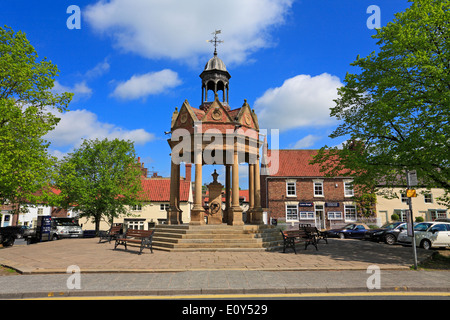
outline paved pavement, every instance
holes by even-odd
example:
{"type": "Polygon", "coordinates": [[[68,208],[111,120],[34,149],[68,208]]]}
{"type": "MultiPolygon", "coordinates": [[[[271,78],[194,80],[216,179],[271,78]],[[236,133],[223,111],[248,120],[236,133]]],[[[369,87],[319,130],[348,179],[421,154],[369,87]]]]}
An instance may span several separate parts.
{"type": "MultiPolygon", "coordinates": [[[[114,249],[113,243],[98,243],[98,239],[69,239],[24,246],[16,246],[0,250],[0,264],[18,270],[22,275],[0,277],[0,299],[55,296],[156,295],[228,294],[338,292],[407,291],[427,291],[450,292],[450,273],[446,271],[411,271],[410,267],[413,263],[412,247],[388,246],[388,245],[356,240],[329,239],[329,245],[321,242],[317,252],[312,246],[305,250],[300,246],[295,255],[291,249],[287,253],[277,252],[195,252],[173,253],[156,251],[152,254],[147,250],[141,255],[136,255],[133,247],[129,252],[114,249]],[[68,266],[78,267],[82,274],[67,274],[68,266]],[[379,269],[379,279],[376,269],[368,273],[367,269],[375,264],[379,269]],[[370,289],[371,284],[378,284],[380,288],[370,289]]],[[[429,256],[432,252],[418,249],[419,262],[429,256]]]]}
{"type": "Polygon", "coordinates": [[[287,271],[280,272],[232,270],[210,271],[194,271],[155,273],[123,273],[81,274],[78,283],[74,277],[68,274],[5,276],[0,278],[0,299],[59,297],[137,296],[223,295],[262,294],[326,293],[367,292],[446,292],[450,294],[449,272],[409,271],[380,271],[380,288],[370,290],[366,284],[371,275],[363,271],[287,271]]]}

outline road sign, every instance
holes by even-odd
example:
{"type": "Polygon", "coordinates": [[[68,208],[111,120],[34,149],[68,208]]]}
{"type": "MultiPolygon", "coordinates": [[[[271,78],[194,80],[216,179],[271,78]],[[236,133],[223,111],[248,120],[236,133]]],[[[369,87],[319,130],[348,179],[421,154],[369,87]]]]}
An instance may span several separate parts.
{"type": "Polygon", "coordinates": [[[412,170],[407,172],[407,183],[408,187],[412,186],[416,186],[418,185],[417,174],[416,170],[412,170]]]}
{"type": "Polygon", "coordinates": [[[408,198],[417,197],[417,194],[415,189],[408,189],[406,193],[406,194],[408,198]]]}

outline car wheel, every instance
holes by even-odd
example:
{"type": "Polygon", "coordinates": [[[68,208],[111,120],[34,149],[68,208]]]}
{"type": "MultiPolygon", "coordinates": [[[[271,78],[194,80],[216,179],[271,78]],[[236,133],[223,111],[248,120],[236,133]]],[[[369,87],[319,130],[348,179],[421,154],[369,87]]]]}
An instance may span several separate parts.
{"type": "Polygon", "coordinates": [[[386,235],[385,239],[385,243],[391,245],[393,245],[396,241],[396,239],[394,235],[390,234],[386,235]]]}
{"type": "Polygon", "coordinates": [[[340,239],[345,239],[345,237],[344,233],[339,233],[338,236],[340,239]]]}
{"type": "Polygon", "coordinates": [[[6,240],[3,240],[3,246],[4,248],[9,247],[14,245],[15,239],[16,238],[11,237],[13,238],[6,238],[6,240]]]}
{"type": "Polygon", "coordinates": [[[431,242],[429,240],[425,239],[421,242],[421,247],[426,250],[429,250],[431,247],[431,242]]]}
{"type": "Polygon", "coordinates": [[[53,241],[58,240],[59,239],[57,235],[58,234],[54,234],[51,239],[53,241]]]}

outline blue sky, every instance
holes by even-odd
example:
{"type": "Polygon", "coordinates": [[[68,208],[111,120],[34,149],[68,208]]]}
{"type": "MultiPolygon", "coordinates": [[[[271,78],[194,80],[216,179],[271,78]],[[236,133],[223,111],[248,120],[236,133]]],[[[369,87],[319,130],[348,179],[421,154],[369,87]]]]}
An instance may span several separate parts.
{"type": "Polygon", "coordinates": [[[296,148],[317,149],[326,144],[332,147],[343,142],[327,138],[338,123],[329,117],[329,108],[333,106],[337,87],[342,85],[346,72],[358,72],[350,66],[358,54],[365,56],[377,50],[376,41],[370,37],[376,32],[366,26],[371,14],[366,11],[371,4],[380,7],[381,27],[393,20],[396,12],[404,11],[411,4],[406,0],[161,0],[2,0],[0,23],[25,32],[41,58],[48,57],[61,71],[53,90],[75,92],[75,97],[57,129],[47,137],[52,143],[50,151],[60,157],[76,148],[83,138],[91,139],[109,137],[134,140],[137,153],[148,168],[164,176],[170,176],[170,151],[164,131],[169,131],[172,113],[176,107],[180,108],[186,98],[193,107],[199,107],[201,100],[201,81],[199,77],[206,63],[213,55],[214,47],[205,41],[212,38],[212,31],[222,29],[221,39],[226,42],[218,47],[219,56],[225,63],[232,77],[230,81],[230,106],[239,109],[245,98],[258,115],[261,128],[280,130],[279,148],[296,148]],[[68,29],[67,20],[72,16],[66,10],[71,4],[80,7],[81,29],[68,29]]]}

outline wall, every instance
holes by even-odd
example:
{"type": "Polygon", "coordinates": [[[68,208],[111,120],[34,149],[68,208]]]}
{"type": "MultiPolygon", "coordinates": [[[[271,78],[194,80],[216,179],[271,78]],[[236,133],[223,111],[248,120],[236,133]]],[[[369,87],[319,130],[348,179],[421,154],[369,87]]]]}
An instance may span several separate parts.
{"type": "MultiPolygon", "coordinates": [[[[162,204],[169,205],[169,202],[151,202],[143,205],[141,210],[136,211],[130,210],[133,208],[129,208],[129,216],[122,216],[118,218],[114,219],[114,223],[122,223],[127,222],[133,220],[133,222],[139,225],[139,221],[142,221],[142,225],[145,231],[149,229],[149,223],[159,224],[158,219],[162,219],[163,220],[167,219],[167,212],[164,210],[160,210],[160,205],[162,204]]],[[[182,215],[183,219],[183,223],[190,223],[190,211],[191,203],[187,202],[183,202],[180,204],[180,208],[183,212],[182,215]]],[[[95,223],[94,223],[86,218],[82,218],[84,219],[80,219],[80,224],[83,224],[83,230],[95,230],[95,223]]],[[[100,230],[108,230],[111,226],[105,221],[100,222],[100,230]]]]}
{"type": "Polygon", "coordinates": [[[286,219],[286,205],[297,205],[299,214],[302,212],[309,212],[314,213],[314,218],[310,219],[304,219],[301,214],[296,222],[316,224],[317,227],[324,228],[330,228],[345,224],[345,223],[353,220],[345,220],[345,206],[355,205],[354,204],[351,196],[345,196],[344,191],[344,181],[348,182],[352,179],[340,178],[284,178],[286,177],[267,178],[267,190],[266,188],[266,177],[263,176],[262,187],[262,192],[263,206],[268,208],[268,217],[282,220],[286,219]],[[323,182],[323,196],[315,196],[314,191],[314,181],[323,182]],[[296,190],[295,196],[287,196],[287,181],[295,182],[296,190]],[[329,219],[328,212],[342,212],[342,219],[329,219]],[[320,210],[320,206],[323,206],[323,210],[320,210]],[[268,202],[264,201],[268,198],[268,202]]]}
{"type": "MultiPolygon", "coordinates": [[[[428,193],[428,189],[420,188],[416,190],[417,192],[417,197],[412,199],[413,215],[414,219],[419,216],[424,218],[425,221],[429,221],[433,218],[431,214],[433,210],[446,210],[446,217],[449,218],[449,212],[445,206],[438,204],[436,198],[444,194],[444,190],[434,188],[430,189],[432,197],[432,203],[425,203],[425,198],[423,194],[424,192],[428,193]]],[[[409,210],[409,207],[407,203],[403,203],[400,198],[393,199],[387,199],[381,196],[377,196],[377,214],[383,223],[391,220],[391,216],[394,212],[394,210],[409,210]]],[[[404,192],[405,188],[395,188],[391,190],[400,196],[400,192],[404,192]]],[[[391,189],[381,189],[385,192],[391,189]]]]}

